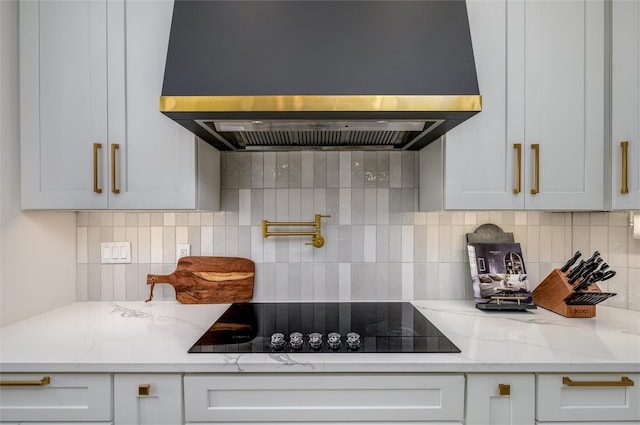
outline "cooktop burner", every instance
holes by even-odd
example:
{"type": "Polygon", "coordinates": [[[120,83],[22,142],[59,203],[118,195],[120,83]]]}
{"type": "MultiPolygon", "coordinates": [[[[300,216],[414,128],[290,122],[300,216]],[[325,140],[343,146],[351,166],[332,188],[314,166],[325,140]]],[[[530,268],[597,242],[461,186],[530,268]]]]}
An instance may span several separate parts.
{"type": "Polygon", "coordinates": [[[429,353],[460,353],[459,349],[409,302],[333,302],[326,303],[234,303],[202,336],[190,349],[188,353],[245,353],[292,352],[429,353]]]}

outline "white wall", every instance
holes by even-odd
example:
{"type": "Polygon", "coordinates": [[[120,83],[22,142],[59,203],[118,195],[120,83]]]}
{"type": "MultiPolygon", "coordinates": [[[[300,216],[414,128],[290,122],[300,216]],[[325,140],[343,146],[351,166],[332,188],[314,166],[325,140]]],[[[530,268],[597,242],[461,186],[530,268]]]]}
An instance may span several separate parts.
{"type": "Polygon", "coordinates": [[[0,241],[0,327],[74,301],[76,281],[75,264],[75,232],[76,224],[74,212],[20,212],[19,159],[18,26],[18,4],[16,0],[0,0],[0,241]]]}

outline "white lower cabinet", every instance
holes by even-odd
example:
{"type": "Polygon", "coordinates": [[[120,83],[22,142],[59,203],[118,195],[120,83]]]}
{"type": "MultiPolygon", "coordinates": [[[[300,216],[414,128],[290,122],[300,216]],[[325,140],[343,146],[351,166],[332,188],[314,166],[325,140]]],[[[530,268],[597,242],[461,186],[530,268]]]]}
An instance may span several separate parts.
{"type": "Polygon", "coordinates": [[[46,423],[84,423],[88,422],[110,424],[112,420],[113,405],[112,400],[112,376],[108,374],[61,373],[55,374],[12,373],[0,375],[0,423],[21,423],[25,422],[46,423]]]}
{"type": "Polygon", "coordinates": [[[528,425],[534,423],[535,411],[535,379],[534,374],[467,374],[466,425],[528,425]]]}
{"type": "Polygon", "coordinates": [[[296,423],[309,422],[379,422],[390,423],[412,421],[416,424],[446,422],[450,424],[462,424],[464,416],[464,385],[465,379],[463,374],[409,374],[389,373],[379,374],[357,373],[287,374],[270,374],[187,375],[184,379],[185,417],[187,423],[290,422],[296,423]]]}
{"type": "Polygon", "coordinates": [[[114,419],[115,425],[173,425],[183,423],[182,414],[182,374],[115,374],[114,381],[114,419]]]}
{"type": "Polygon", "coordinates": [[[608,423],[624,421],[625,425],[632,424],[640,424],[640,374],[617,374],[613,373],[599,374],[540,374],[536,376],[536,420],[541,424],[551,425],[557,422],[571,421],[575,423],[579,421],[586,423],[608,423]]]}

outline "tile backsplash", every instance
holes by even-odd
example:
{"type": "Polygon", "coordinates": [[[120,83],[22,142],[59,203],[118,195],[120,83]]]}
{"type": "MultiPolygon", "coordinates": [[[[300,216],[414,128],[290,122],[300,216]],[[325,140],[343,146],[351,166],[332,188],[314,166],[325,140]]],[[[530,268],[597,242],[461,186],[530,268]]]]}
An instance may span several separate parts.
{"type": "MultiPolygon", "coordinates": [[[[142,300],[148,296],[147,273],[167,274],[176,269],[176,244],[191,244],[191,255],[239,256],[252,259],[256,264],[254,301],[311,300],[318,301],[353,300],[471,299],[472,295],[464,235],[485,223],[493,223],[514,234],[515,240],[521,243],[530,280],[534,286],[577,249],[588,255],[597,249],[618,275],[603,284],[604,289],[620,294],[605,302],[612,306],[640,310],[640,240],[632,239],[627,213],[593,213],[498,211],[475,211],[417,212],[417,155],[413,152],[303,152],[225,153],[221,155],[222,211],[176,212],[77,212],[77,300],[142,300]],[[315,214],[331,215],[322,220],[322,233],[326,241],[321,249],[306,244],[310,237],[262,237],[261,221],[313,221],[315,214]],[[132,241],[132,264],[100,264],[100,242],[132,241]]],[[[156,285],[154,299],[176,299],[171,285],[156,285]]]]}

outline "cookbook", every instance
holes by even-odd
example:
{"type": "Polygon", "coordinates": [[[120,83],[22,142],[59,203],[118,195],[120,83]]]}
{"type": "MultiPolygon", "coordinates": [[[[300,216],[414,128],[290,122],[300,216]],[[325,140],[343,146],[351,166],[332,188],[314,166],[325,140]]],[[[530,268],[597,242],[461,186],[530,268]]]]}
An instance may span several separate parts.
{"type": "Polygon", "coordinates": [[[513,297],[519,297],[524,302],[531,302],[531,297],[529,283],[520,243],[470,243],[467,245],[473,288],[473,294],[476,302],[490,300],[500,297],[508,298],[513,297]]]}

